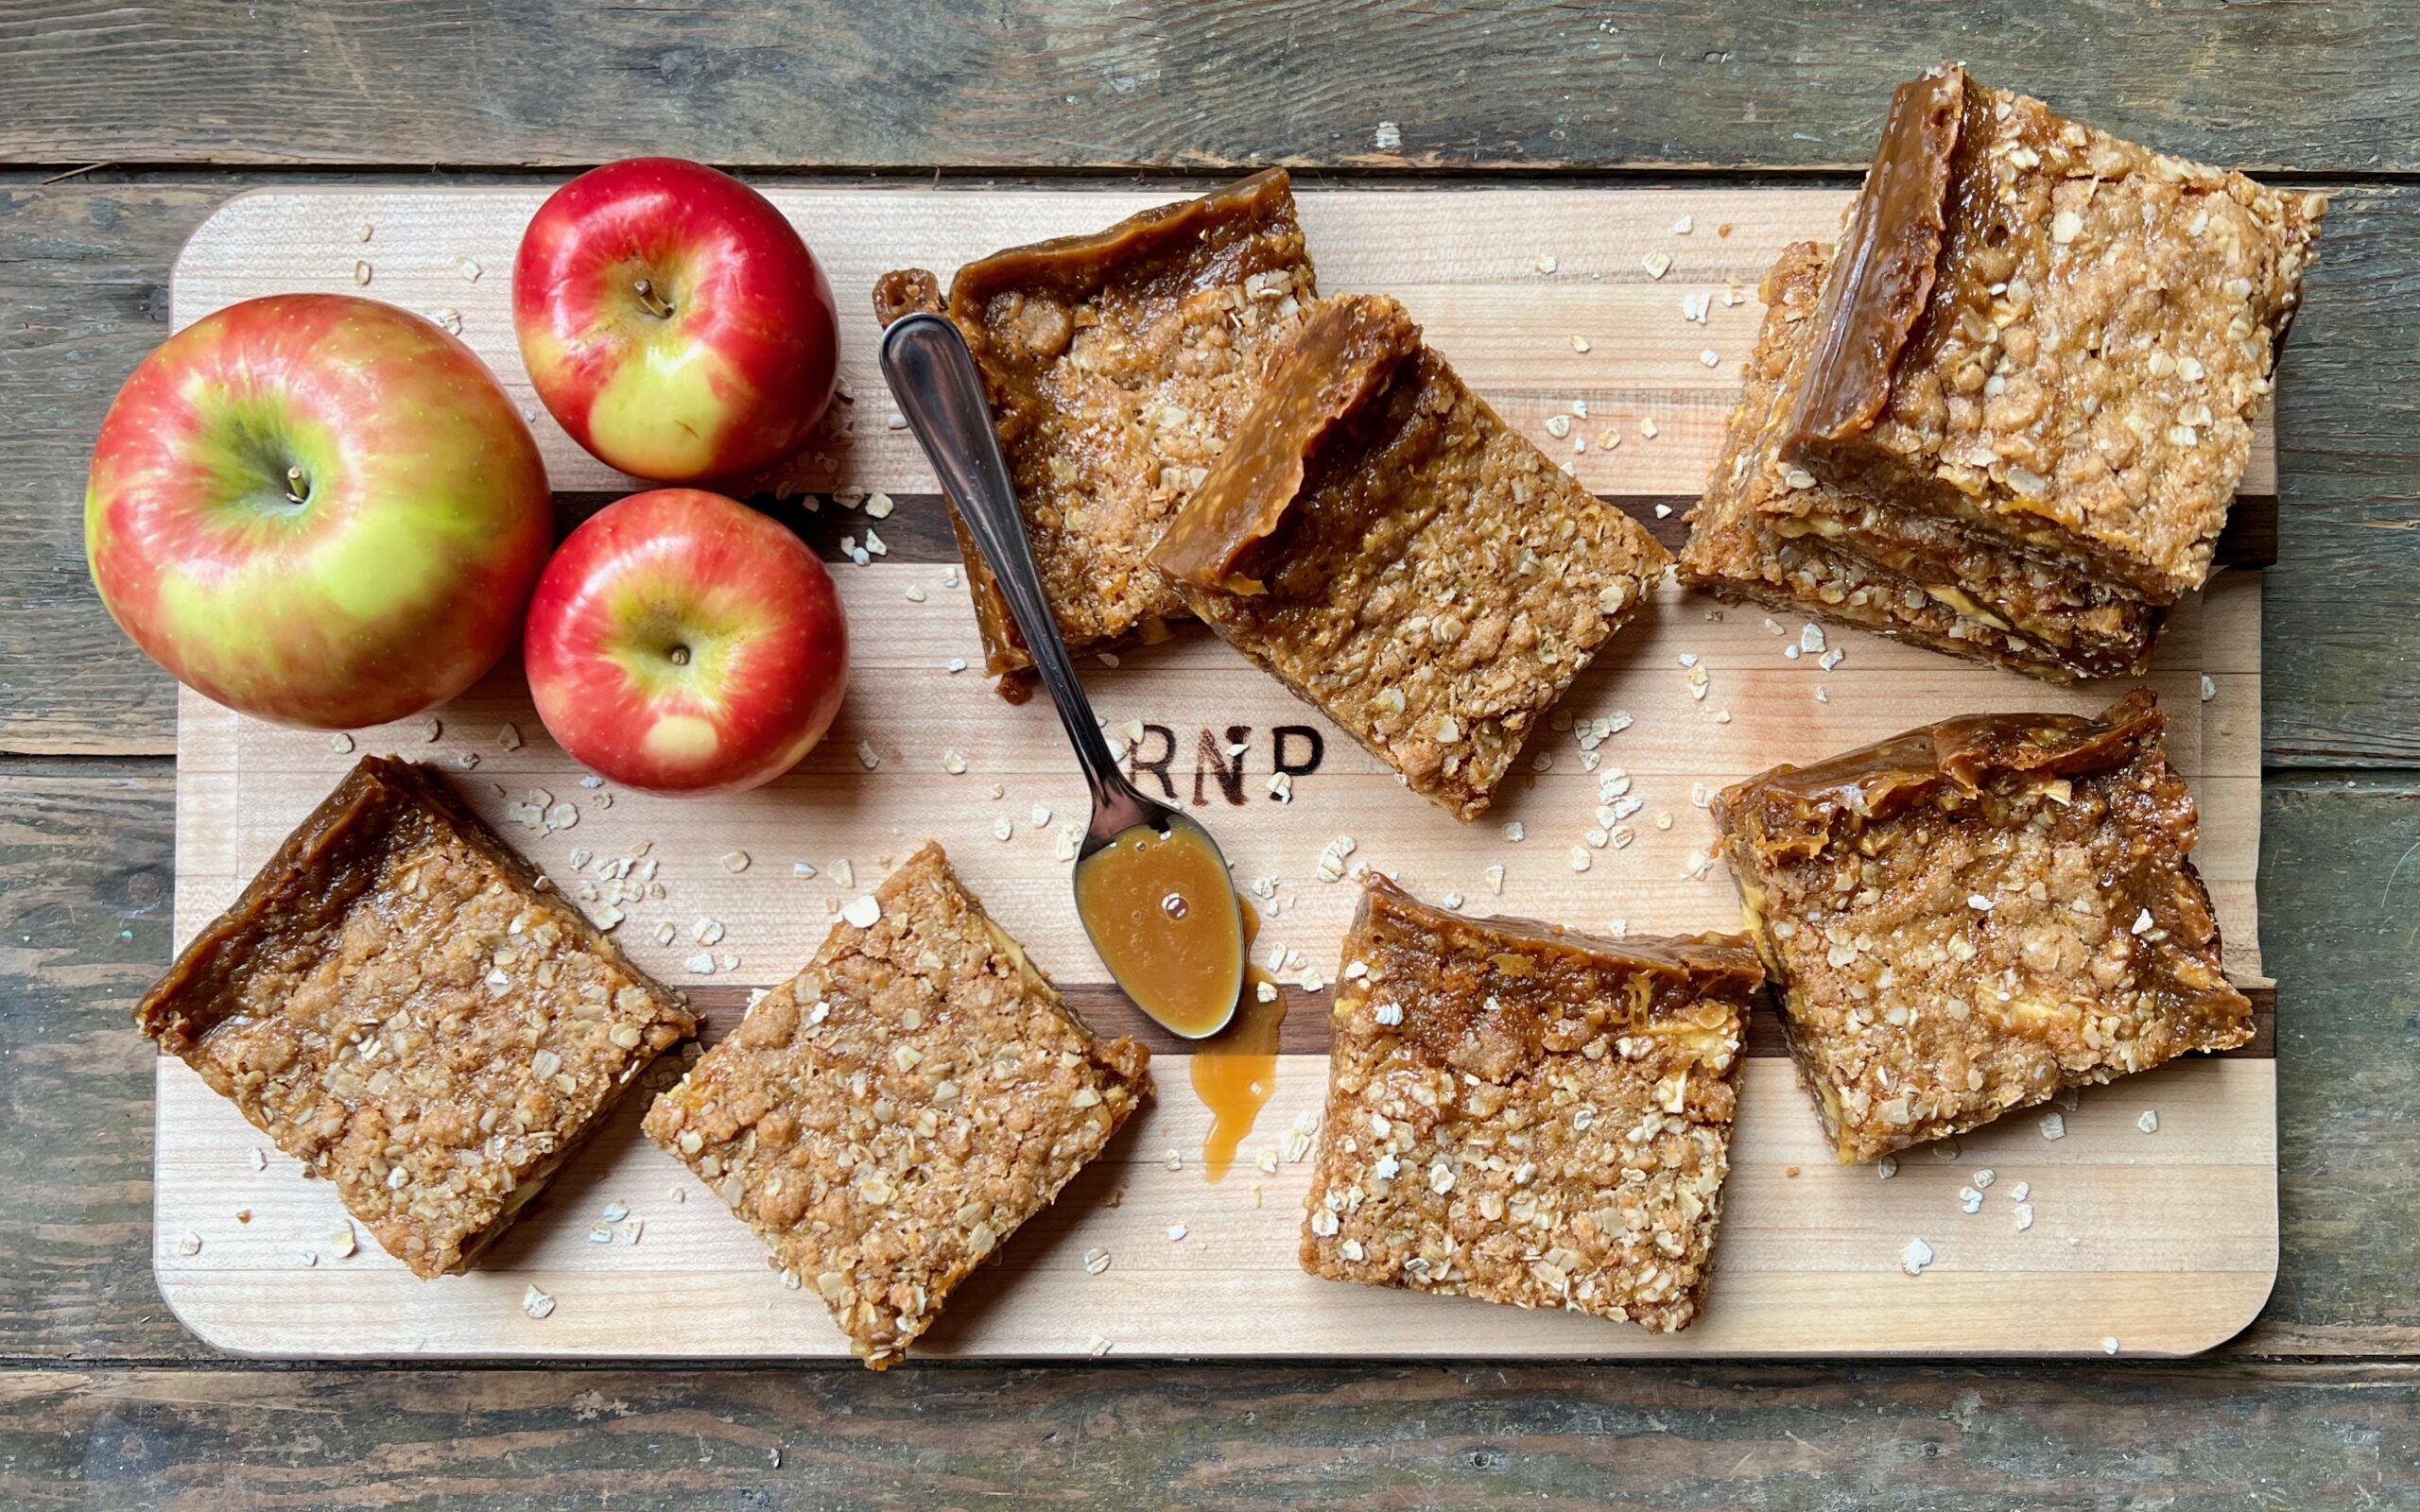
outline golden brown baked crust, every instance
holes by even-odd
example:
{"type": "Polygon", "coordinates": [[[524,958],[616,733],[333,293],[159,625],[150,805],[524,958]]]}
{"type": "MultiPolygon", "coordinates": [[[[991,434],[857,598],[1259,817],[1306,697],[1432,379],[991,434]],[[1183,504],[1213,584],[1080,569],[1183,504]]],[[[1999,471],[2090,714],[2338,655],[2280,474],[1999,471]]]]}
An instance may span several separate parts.
{"type": "Polygon", "coordinates": [[[2165,721],[2149,691],[2135,691],[2097,719],[2051,714],[1979,716],[1944,722],[1803,768],[1782,766],[1723,791],[1713,809],[1752,929],[1779,987],[1791,1053],[1842,1164],[1978,1126],[2069,1087],[2109,1081],[2192,1051],[2230,1048],[2251,1038],[2252,1005],[2223,976],[2220,933],[2189,855],[2197,835],[2194,802],[2161,750],[2165,721]]]}
{"type": "Polygon", "coordinates": [[[885,1368],[933,1323],[953,1289],[1098,1155],[1149,1091],[1148,1050],[1132,1039],[1098,1040],[957,878],[938,843],[926,843],[875,890],[881,916],[868,928],[839,922],[806,969],[753,1005],[741,1025],[655,1102],[644,1124],[649,1137],[698,1173],[769,1246],[778,1264],[819,1294],[869,1367],[885,1368]]]}
{"type": "Polygon", "coordinates": [[[541,1187],[643,1069],[697,1026],[683,1002],[635,969],[613,943],[479,820],[427,766],[366,756],[282,847],[227,912],[201,932],[136,1007],[138,1027],[193,1068],[282,1149],[334,1182],[346,1208],[396,1258],[425,1280],[463,1269],[541,1187]]]}
{"type": "Polygon", "coordinates": [[[1403,775],[1409,787],[1466,820],[1480,813],[1529,733],[1603,644],[1645,602],[1671,559],[1640,524],[1586,492],[1465,387],[1393,300],[1359,296],[1322,302],[1272,363],[1269,387],[1153,555],[1197,616],[1403,775]]]}
{"type": "Polygon", "coordinates": [[[2148,662],[2163,610],[1980,538],[1949,522],[1899,510],[1820,482],[1778,455],[1794,398],[1808,370],[1827,256],[1815,243],[1786,247],[1761,290],[1767,308],[1755,349],[1745,368],[1745,387],[1680,558],[1682,581],[1723,596],[1834,617],[1882,634],[2055,680],[2136,674],[2148,662]]]}
{"type": "Polygon", "coordinates": [[[1764,973],[1742,936],[1613,941],[1519,919],[1474,919],[1426,906],[1374,875],[1342,948],[1325,1116],[1317,1142],[1301,1263],[1314,1276],[1626,1318],[1658,1332],[1685,1328],[1702,1307],[1708,1283],[1746,1016],[1764,973]]]}
{"type": "MultiPolygon", "coordinates": [[[[875,310],[886,325],[911,309],[942,309],[964,334],[983,379],[1037,565],[1071,652],[1098,651],[1161,641],[1184,608],[1143,558],[1171,512],[1190,494],[1257,393],[1266,354],[1293,332],[1316,284],[1286,171],[1272,168],[1198,199],[1151,209],[1101,232],[1002,251],[959,269],[943,307],[931,273],[894,271],[876,284],[875,310]]],[[[1028,677],[1031,663],[983,558],[959,525],[959,535],[991,671],[1003,679],[1002,692],[1022,696],[1010,676],[1028,677]]]]}
{"type": "Polygon", "coordinates": [[[2200,584],[2250,455],[2253,414],[2264,399],[2325,207],[2323,197],[2265,188],[2239,174],[2178,161],[2053,115],[2039,100],[1976,85],[1949,64],[1900,90],[1827,286],[1812,376],[1799,392],[1782,455],[1839,488],[1961,522],[2165,604],[2200,584]]]}

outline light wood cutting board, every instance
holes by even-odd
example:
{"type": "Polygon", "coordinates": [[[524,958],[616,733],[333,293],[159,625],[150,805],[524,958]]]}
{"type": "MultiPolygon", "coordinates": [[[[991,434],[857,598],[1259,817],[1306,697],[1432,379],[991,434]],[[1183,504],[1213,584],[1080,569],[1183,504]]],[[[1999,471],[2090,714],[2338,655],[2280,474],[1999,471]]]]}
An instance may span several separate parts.
{"type": "MultiPolygon", "coordinates": [[[[1084,671],[1097,706],[1146,782],[1201,808],[1247,883],[1273,878],[1261,946],[1297,952],[1278,1086],[1233,1172],[1212,1182],[1199,1157],[1207,1121],[1175,1041],[1155,1036],[1157,1098],[1111,1153],[963,1287],[920,1356],[1544,1356],[2182,1353],[2208,1348],[2248,1323],[2272,1288],[2276,1258],[2273,1039],[2256,935],[2260,577],[2236,570],[2173,614],[2152,682],[2173,719],[2169,753],[2202,801],[2201,864],[2226,933],[2230,969],[2263,1006],[2256,1043],[2083,1094],[2052,1142],[2034,1112],[1901,1160],[1895,1178],[1833,1166],[1768,1021],[1752,1036],[1711,1305],[1684,1333],[1311,1280],[1293,1263],[1308,1167],[1281,1154],[1323,1099],[1325,988],[1357,889],[1319,879],[1317,857],[1335,837],[1427,899],[1461,893],[1467,908],[1644,932],[1739,927],[1699,791],[1961,712],[2100,708],[2123,688],[2063,690],[1827,626],[1838,666],[1784,655],[1803,627],[1669,588],[1574,689],[1568,713],[1634,716],[1597,755],[1632,773],[1647,807],[1628,850],[1585,850],[1597,784],[1570,733],[1547,732],[1483,822],[1466,827],[1409,794],[1347,738],[1201,631],[1084,671]],[[1248,749],[1232,793],[1208,768],[1233,740],[1248,749]],[[1919,1279],[1899,1269],[1911,1238],[1939,1257],[1919,1279]],[[1709,696],[1691,699],[1685,653],[1710,669],[1709,696]],[[1269,791],[1278,760],[1296,769],[1290,803],[1269,791]],[[2015,1228],[2020,1182],[2037,1221],[2015,1228]]],[[[833,558],[854,631],[853,691],[832,736],[786,780],[744,797],[683,802],[593,787],[546,738],[511,663],[429,721],[354,731],[352,747],[446,763],[473,802],[562,883],[646,846],[666,896],[632,906],[617,936],[641,964],[694,996],[717,1038],[820,942],[839,902],[931,835],[1005,925],[1103,1029],[1142,1029],[1084,943],[1053,844],[1083,796],[1048,710],[1007,705],[951,658],[981,659],[932,477],[885,403],[867,289],[890,266],[954,267],[996,247],[1097,227],[1167,197],[1128,191],[773,190],[823,260],[842,309],[846,403],[766,503],[833,558]],[[536,834],[504,816],[534,788],[579,805],[575,828],[536,834]],[[886,490],[898,507],[879,523],[830,501],[833,488],[886,490]],[[723,925],[710,975],[690,970],[700,920],[723,925]],[[860,568],[842,553],[872,528],[887,551],[860,568]]],[[[640,1136],[635,1096],[469,1276],[424,1284],[368,1244],[342,1256],[340,1205],[175,1060],[160,1062],[155,1249],[162,1294],[200,1338],[235,1352],[301,1357],[832,1357],[846,1348],[813,1294],[789,1288],[722,1203],[640,1136]],[[644,1224],[638,1243],[590,1238],[612,1202],[644,1224]],[[558,1299],[543,1321],[521,1309],[531,1283],[558,1299]]],[[[1477,189],[1299,192],[1322,291],[1386,290],[1507,418],[1670,541],[1710,462],[1759,313],[1754,285],[1786,241],[1830,234],[1845,200],[1839,192],[1477,189]],[[1545,423],[1585,404],[1579,453],[1545,423]],[[1703,323],[1683,318],[1685,295],[1713,293],[1703,323]]],[[[531,397],[509,322],[512,249],[542,195],[522,190],[303,190],[240,197],[196,232],[174,278],[178,326],[243,298],[293,289],[371,294],[458,324],[532,418],[568,515],[632,486],[570,443],[531,397]]],[[[324,735],[271,730],[186,694],[181,712],[176,914],[180,944],[226,902],[355,757],[324,735]]],[[[2264,427],[2229,549],[2254,562],[2273,534],[2273,460],[2264,427]]]]}

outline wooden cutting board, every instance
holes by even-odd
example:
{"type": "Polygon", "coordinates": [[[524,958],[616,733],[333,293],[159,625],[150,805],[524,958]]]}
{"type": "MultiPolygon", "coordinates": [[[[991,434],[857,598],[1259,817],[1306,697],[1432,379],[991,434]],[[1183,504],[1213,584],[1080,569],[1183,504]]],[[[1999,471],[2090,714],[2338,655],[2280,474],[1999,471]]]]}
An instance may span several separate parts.
{"type": "MultiPolygon", "coordinates": [[[[1782,760],[1805,761],[1953,713],[2099,708],[2123,689],[2064,690],[1826,626],[1837,665],[1788,655],[1804,625],[1665,588],[1651,619],[1624,633],[1572,692],[1568,713],[1634,716],[1597,751],[1648,803],[1628,850],[1587,850],[1597,785],[1569,732],[1547,732],[1483,822],[1466,828],[1412,796],[1337,730],[1199,630],[1084,675],[1141,782],[1200,810],[1248,884],[1270,879],[1261,950],[1287,949],[1289,1012],[1274,1097],[1223,1180],[1200,1159],[1207,1120],[1176,1041],[1154,1033],[1157,1096],[1128,1135],[962,1290],[917,1352],[930,1356],[1542,1356],[2188,1353],[2244,1326],[2270,1293],[2277,1262],[2273,1041],[2256,935],[2260,576],[2234,570],[2174,613],[2152,681],[2173,718],[2169,753],[2202,801],[2201,865],[2227,935],[2229,967],[2263,1007],[2256,1043],[2083,1094],[2052,1142],[2036,1112],[1901,1160],[1895,1178],[1833,1166],[1768,1019],[1751,1038],[1711,1305],[1691,1330],[1664,1338],[1621,1324],[1311,1280],[1293,1263],[1308,1165],[1289,1159],[1323,1100],[1326,990],[1356,887],[1320,880],[1319,854],[1336,838],[1424,897],[1598,928],[1657,932],[1739,926],[1700,795],[1782,760]],[[1899,1268],[1913,1238],[1938,1256],[1919,1279],[1899,1268]],[[1685,656],[1710,670],[1709,695],[1693,700],[1685,656]],[[1244,746],[1240,778],[1220,779],[1229,744],[1244,746]],[[1278,765],[1294,772],[1290,802],[1270,791],[1278,765]],[[2036,1219],[2016,1228],[2020,1182],[2036,1219]]],[[[1104,1029],[1145,1030],[1083,942],[1054,842],[1083,796],[1048,710],[1007,705],[951,658],[981,659],[933,479],[885,403],[866,291],[890,266],[954,267],[995,247],[1098,227],[1167,196],[1123,191],[773,190],[823,260],[843,311],[844,402],[818,443],[761,498],[832,558],[855,633],[851,696],[832,736],[787,779],[741,798],[679,801],[585,785],[536,720],[515,665],[428,719],[331,737],[275,730],[186,695],[180,730],[177,936],[190,938],[364,749],[445,763],[476,807],[566,885],[644,850],[665,895],[629,907],[617,936],[643,965],[694,996],[717,1038],[820,942],[838,904],[931,835],[1000,919],[1104,1029]],[[535,833],[505,816],[535,789],[579,807],[575,827],[535,833]],[[887,491],[897,508],[877,522],[830,500],[834,488],[887,491]]],[[[295,1357],[828,1357],[846,1351],[818,1299],[787,1286],[720,1201],[641,1137],[634,1096],[470,1276],[424,1284],[367,1243],[347,1256],[340,1206],[175,1060],[159,1066],[155,1253],[163,1296],[202,1339],[232,1351],[295,1357]],[[592,1238],[612,1203],[643,1224],[637,1242],[592,1238]],[[521,1308],[532,1283],[558,1300],[543,1321],[521,1308]]],[[[1477,189],[1300,193],[1322,291],[1384,290],[1402,299],[1467,379],[1588,484],[1677,541],[1680,515],[1705,474],[1759,316],[1754,285],[1786,241],[1829,234],[1845,197],[1826,190],[1477,189]],[[1546,424],[1584,405],[1583,453],[1546,424]],[[1683,318],[1690,293],[1713,294],[1703,324],[1683,318]]],[[[510,257],[537,192],[299,190],[239,197],[196,232],[175,272],[176,324],[248,297],[290,289],[368,293],[458,324],[533,419],[568,515],[631,487],[568,441],[531,398],[509,322],[510,257]]],[[[2228,551],[2256,563],[2273,534],[2273,461],[2265,428],[2228,551]]]]}

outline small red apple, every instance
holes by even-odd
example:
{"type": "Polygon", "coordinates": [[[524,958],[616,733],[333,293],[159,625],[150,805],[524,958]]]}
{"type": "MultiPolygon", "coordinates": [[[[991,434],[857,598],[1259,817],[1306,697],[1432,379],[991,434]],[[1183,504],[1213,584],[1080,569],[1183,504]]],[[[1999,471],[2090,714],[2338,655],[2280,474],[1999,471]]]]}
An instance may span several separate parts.
{"type": "Polygon", "coordinates": [[[525,644],[527,670],[538,712],[555,741],[584,766],[627,786],[659,792],[736,792],[763,784],[789,769],[821,739],[838,710],[846,686],[847,630],[835,585],[816,556],[786,526],[727,497],[692,489],[663,489],[618,500],[572,531],[546,566],[531,600],[525,644]]]}
{"type": "Polygon", "coordinates": [[[171,337],[137,366],[103,420],[89,477],[85,520],[88,564],[104,604],[131,640],[179,679],[217,702],[268,720],[317,728],[351,729],[403,717],[462,693],[509,648],[553,536],[551,498],[536,444],[514,404],[469,349],[429,320],[390,305],[350,296],[293,295],[256,299],[218,311],[171,337]]]}
{"type": "Polygon", "coordinates": [[[601,461],[648,480],[684,482],[741,472],[786,456],[805,439],[830,403],[837,378],[837,316],[829,284],[804,242],[769,200],[730,176],[683,159],[640,158],[607,164],[570,180],[542,204],[520,243],[513,279],[514,320],[525,363],[543,403],[566,430],[601,461]]]}

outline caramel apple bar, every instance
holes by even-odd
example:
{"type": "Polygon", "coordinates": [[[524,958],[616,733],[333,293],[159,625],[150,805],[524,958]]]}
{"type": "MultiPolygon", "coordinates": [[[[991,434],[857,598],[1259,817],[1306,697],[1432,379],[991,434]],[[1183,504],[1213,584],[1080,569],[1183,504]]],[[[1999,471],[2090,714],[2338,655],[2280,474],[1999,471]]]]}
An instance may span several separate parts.
{"type": "Polygon", "coordinates": [[[650,1060],[696,1030],[686,1005],[634,968],[614,944],[481,822],[428,766],[367,756],[285,842],[228,911],[201,931],[135,1009],[141,1030],[187,1063],[281,1149],[334,1183],[338,1198],[387,1251],[425,1280],[462,1270],[536,1194],[650,1060]]]}
{"type": "Polygon", "coordinates": [[[804,971],[751,1006],[742,1023],[654,1104],[644,1124],[649,1137],[690,1167],[769,1246],[776,1263],[819,1295],[869,1367],[887,1368],[933,1323],[955,1288],[1096,1158],[1149,1091],[1148,1051],[1132,1039],[1098,1040],[954,874],[939,844],[926,843],[871,895],[868,923],[845,916],[804,971]]]}
{"type": "Polygon", "coordinates": [[[1943,722],[1805,767],[1781,766],[1723,791],[1713,810],[1756,943],[1779,987],[1789,1047],[1841,1163],[1849,1164],[1977,1126],[2072,1087],[2111,1081],[2190,1052],[2233,1048],[2252,1037],[2252,1005],[2223,976],[2219,928],[2189,854],[2196,841],[2196,806],[2163,754],[2164,719],[2149,691],[2136,691],[2097,718],[2047,714],[1973,716],[1943,722]]]}
{"type": "MultiPolygon", "coordinates": [[[[984,382],[1033,554],[1063,636],[1076,654],[1163,641],[1184,609],[1167,584],[1143,562],[1171,511],[1190,496],[1259,391],[1266,356],[1293,332],[1315,291],[1314,273],[1285,170],[1268,170],[1201,198],[1147,211],[1104,231],[998,252],[958,270],[944,304],[932,273],[910,269],[885,275],[874,294],[884,324],[919,307],[946,314],[964,335],[984,382]]],[[[1020,694],[1032,666],[986,563],[952,510],[990,668],[1006,693],[1020,694]]]]}
{"type": "Polygon", "coordinates": [[[1152,554],[1195,615],[1351,733],[1418,792],[1466,820],[1482,812],[1523,742],[1605,642],[1642,608],[1671,559],[1640,524],[1584,490],[1464,386],[1395,301],[1361,296],[1322,302],[1273,362],[1268,387],[1152,554]]]}
{"type": "Polygon", "coordinates": [[[2325,207],[2322,197],[2263,187],[2239,174],[2176,160],[2054,115],[2041,101],[1976,84],[1950,64],[1900,88],[1824,290],[1809,374],[1795,396],[1780,455],[1846,494],[1939,517],[2162,604],[2201,584],[2251,452],[2254,414],[2264,399],[2325,207]]]}
{"type": "Polygon", "coordinates": [[[1767,307],[1756,346],[1746,366],[1744,389],[1679,561],[1682,581],[1725,597],[1832,617],[1882,634],[2055,680],[2138,674],[2147,663],[2164,610],[2081,576],[2073,569],[2013,555],[1948,522],[1896,512],[1878,503],[1821,482],[1778,454],[1794,394],[1806,374],[1827,253],[1814,243],[1787,247],[1761,290],[1767,307]]]}
{"type": "Polygon", "coordinates": [[[1628,1319],[1657,1332],[1685,1328],[1702,1309],[1709,1282],[1746,1018],[1763,975],[1754,953],[1739,935],[1611,941],[1512,918],[1476,919],[1427,906],[1374,875],[1342,946],[1325,1113],[1316,1144],[1301,1264],[1317,1277],[1628,1319]]]}

